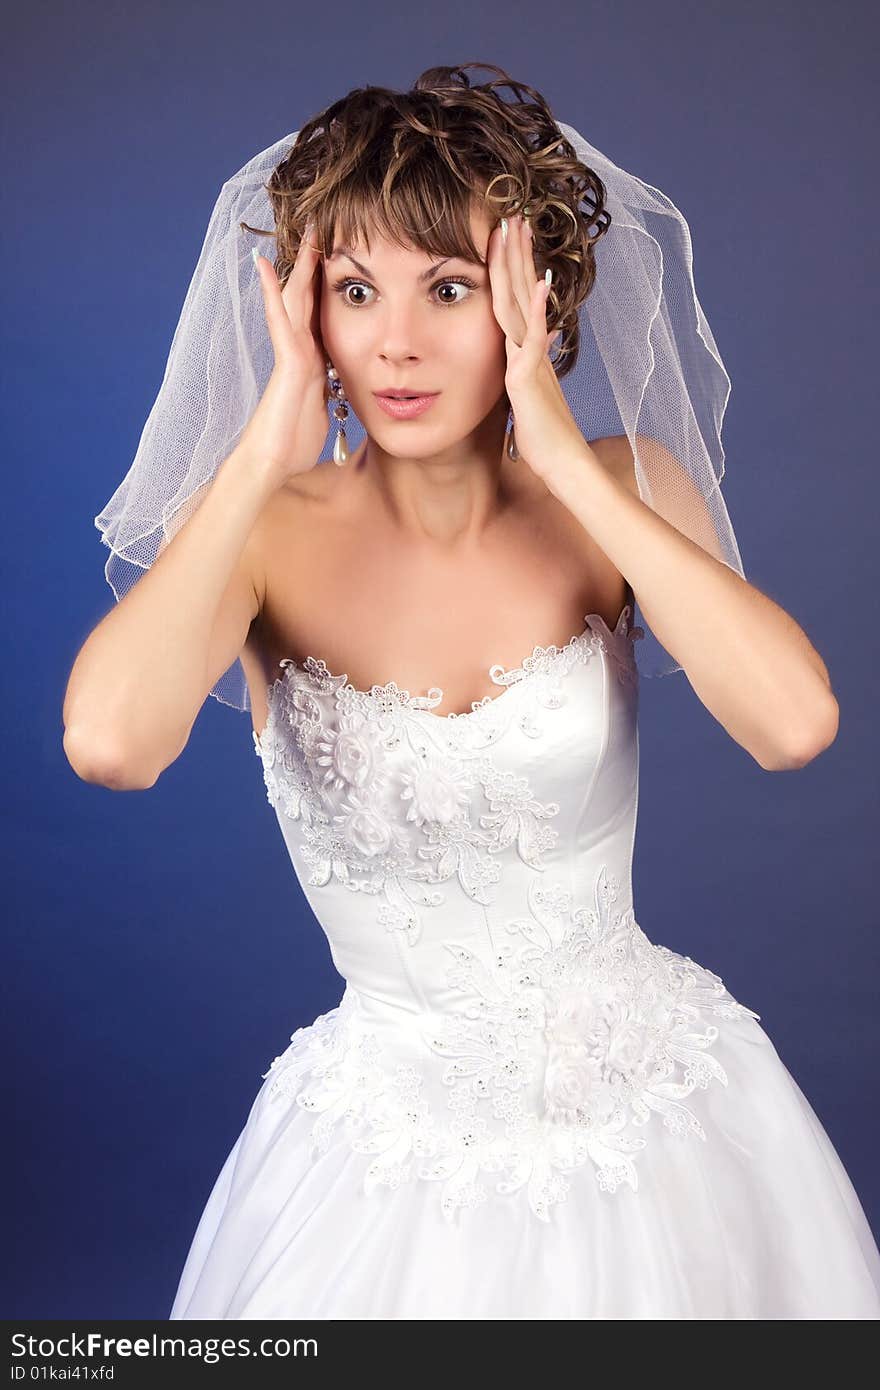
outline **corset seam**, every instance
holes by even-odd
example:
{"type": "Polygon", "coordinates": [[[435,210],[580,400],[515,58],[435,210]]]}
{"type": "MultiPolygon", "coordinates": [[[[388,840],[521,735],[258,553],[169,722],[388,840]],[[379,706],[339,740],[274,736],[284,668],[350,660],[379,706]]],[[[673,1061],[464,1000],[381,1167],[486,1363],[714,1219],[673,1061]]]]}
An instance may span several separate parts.
{"type": "Polygon", "coordinates": [[[416,980],[410,968],[409,959],[413,947],[408,943],[402,940],[400,932],[393,930],[390,934],[392,938],[395,955],[401,969],[403,977],[407,984],[412,998],[418,1002],[420,1011],[427,1013],[430,1009],[421,986],[416,980]]]}
{"type": "MultiPolygon", "coordinates": [[[[611,703],[609,698],[611,673],[609,666],[611,658],[606,649],[593,650],[592,661],[600,654],[600,668],[602,675],[601,702],[602,741],[575,821],[574,836],[579,838],[581,828],[590,808],[600,776],[604,769],[610,742],[611,703]]],[[[575,867],[574,856],[569,856],[567,868],[568,878],[568,888],[574,901],[577,897],[576,885],[574,879],[575,867]]]]}
{"type": "Polygon", "coordinates": [[[705,1105],[693,1092],[728,1083],[715,1019],[760,1018],[737,1002],[711,971],[649,940],[633,915],[632,874],[639,794],[638,696],[628,626],[617,632],[595,631],[560,650],[537,650],[505,701],[493,699],[469,720],[435,717],[391,686],[362,693],[316,671],[291,673],[255,746],[263,762],[268,799],[278,812],[301,888],[333,886],[342,913],[340,939],[351,939],[351,971],[341,969],[328,931],[332,960],[346,984],[339,1006],[296,1032],[266,1073],[266,1104],[294,1104],[314,1116],[308,1143],[313,1157],[342,1141],[368,1159],[361,1176],[365,1194],[418,1179],[439,1185],[443,1219],[516,1192],[541,1222],[567,1197],[575,1172],[591,1162],[601,1191],[638,1190],[636,1156],[649,1142],[641,1132],[653,1115],[662,1118],[663,1145],[688,1135],[707,1140],[705,1105]],[[560,843],[553,758],[569,800],[560,843]],[[566,679],[583,666],[583,689],[566,679]]]}
{"type": "Polygon", "coordinates": [[[635,788],[632,812],[632,824],[628,856],[627,873],[627,881],[629,885],[634,914],[638,915],[635,911],[635,893],[633,879],[635,845],[638,823],[640,784],[640,752],[638,715],[636,711],[635,720],[635,767],[634,772],[635,788]]]}

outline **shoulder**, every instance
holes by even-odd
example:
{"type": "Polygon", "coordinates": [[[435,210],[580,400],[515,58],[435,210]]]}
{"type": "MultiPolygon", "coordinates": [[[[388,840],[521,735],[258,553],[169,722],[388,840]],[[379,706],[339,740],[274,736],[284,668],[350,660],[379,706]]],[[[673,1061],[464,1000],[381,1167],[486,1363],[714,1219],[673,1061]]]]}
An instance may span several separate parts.
{"type": "Polygon", "coordinates": [[[326,514],[339,505],[345,490],[344,479],[339,475],[345,472],[334,465],[332,460],[321,460],[315,467],[288,479],[276,490],[268,501],[261,516],[262,525],[270,534],[276,526],[287,527],[296,515],[326,514]]]}
{"type": "Polygon", "coordinates": [[[333,465],[332,460],[320,460],[313,468],[289,478],[281,487],[275,495],[277,499],[299,501],[324,501],[330,496],[332,484],[342,471],[333,465]]]}
{"type": "Polygon", "coordinates": [[[282,504],[307,506],[312,505],[325,512],[329,509],[340,509],[341,514],[351,506],[356,505],[361,491],[358,486],[362,472],[362,465],[366,444],[366,439],[352,451],[344,466],[337,466],[332,458],[321,459],[310,469],[289,479],[276,496],[278,502],[282,504]]]}

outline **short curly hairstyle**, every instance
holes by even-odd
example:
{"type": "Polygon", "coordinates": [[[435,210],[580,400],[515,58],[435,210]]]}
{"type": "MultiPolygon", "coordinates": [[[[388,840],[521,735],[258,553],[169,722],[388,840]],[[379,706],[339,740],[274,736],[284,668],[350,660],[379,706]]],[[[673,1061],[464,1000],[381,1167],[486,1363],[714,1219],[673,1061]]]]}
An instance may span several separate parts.
{"type": "Polygon", "coordinates": [[[526,211],[534,234],[533,251],[539,275],[549,266],[554,274],[547,307],[548,331],[559,331],[552,365],[560,378],[576,364],[580,343],[578,311],[595,281],[594,243],[611,225],[604,184],[595,172],[582,162],[555,122],[545,99],[534,88],[512,79],[497,65],[473,62],[425,70],[407,93],[371,86],[355,89],[306,123],[265,186],[274,210],[275,230],[240,226],[259,235],[276,237],[275,269],[282,287],[288,279],[308,223],[314,218],[318,246],[329,247],[336,232],[347,245],[361,236],[369,249],[369,226],[398,245],[416,247],[435,257],[463,256],[472,261],[482,261],[471,237],[470,211],[483,208],[492,224],[526,211]],[[471,85],[466,69],[488,69],[497,76],[479,85],[471,85]],[[509,87],[516,100],[501,100],[499,89],[509,87]]]}

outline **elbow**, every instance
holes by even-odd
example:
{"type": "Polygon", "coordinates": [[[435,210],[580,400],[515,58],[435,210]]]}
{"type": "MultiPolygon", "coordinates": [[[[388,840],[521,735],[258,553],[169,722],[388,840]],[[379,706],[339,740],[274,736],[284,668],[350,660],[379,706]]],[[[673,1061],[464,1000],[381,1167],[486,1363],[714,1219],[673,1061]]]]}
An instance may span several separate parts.
{"type": "Polygon", "coordinates": [[[78,777],[85,782],[118,791],[143,790],[151,788],[159,778],[157,773],[145,774],[143,769],[135,769],[108,739],[93,736],[75,725],[64,728],[63,749],[68,762],[78,777]]]}
{"type": "Polygon", "coordinates": [[[828,748],[836,739],[839,727],[839,705],[833,694],[829,691],[827,703],[810,725],[796,736],[792,729],[776,757],[768,759],[758,758],[760,766],[766,771],[786,771],[799,770],[806,766],[828,748]]]}

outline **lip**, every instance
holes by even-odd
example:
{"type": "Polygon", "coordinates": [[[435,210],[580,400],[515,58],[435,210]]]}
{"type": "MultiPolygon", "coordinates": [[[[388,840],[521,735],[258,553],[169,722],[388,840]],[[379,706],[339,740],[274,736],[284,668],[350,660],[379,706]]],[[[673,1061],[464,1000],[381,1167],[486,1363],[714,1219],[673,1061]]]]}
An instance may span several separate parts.
{"type": "Polygon", "coordinates": [[[410,419],[421,415],[429,409],[440,393],[434,393],[418,396],[412,399],[406,400],[387,396],[373,392],[374,396],[380,407],[390,416],[397,419],[410,419]]]}

